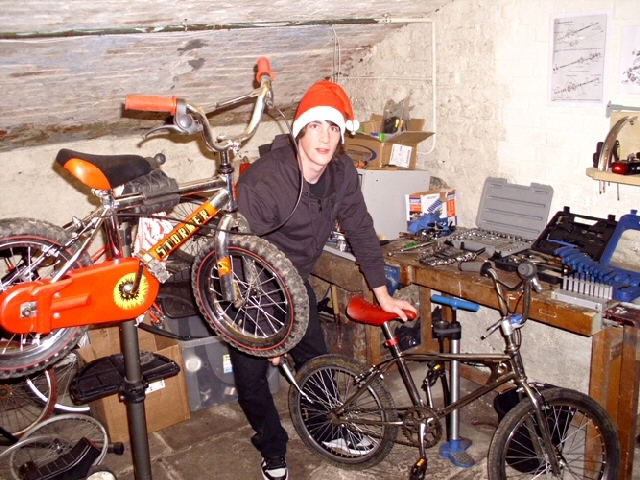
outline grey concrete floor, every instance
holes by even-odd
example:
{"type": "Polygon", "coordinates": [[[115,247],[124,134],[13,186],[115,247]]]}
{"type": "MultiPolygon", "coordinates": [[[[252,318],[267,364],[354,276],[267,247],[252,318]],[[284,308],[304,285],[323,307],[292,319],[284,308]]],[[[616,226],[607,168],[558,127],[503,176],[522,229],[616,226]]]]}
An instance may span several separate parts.
{"type": "MultiPolygon", "coordinates": [[[[149,435],[153,480],[198,480],[202,479],[257,480],[262,479],[260,468],[261,457],[251,444],[250,439],[253,433],[237,403],[237,401],[192,412],[191,419],[161,431],[149,435]]],[[[290,437],[288,446],[287,461],[290,480],[356,479],[361,480],[408,478],[410,468],[418,458],[418,449],[396,444],[392,451],[379,465],[364,471],[351,471],[334,467],[311,452],[302,442],[295,431],[288,414],[287,401],[288,384],[282,377],[279,391],[274,395],[284,426],[290,437]]],[[[468,469],[456,467],[450,461],[439,456],[437,446],[428,451],[428,479],[437,479],[477,480],[486,478],[486,457],[490,440],[497,425],[497,416],[492,405],[493,396],[489,394],[462,411],[460,432],[463,437],[471,439],[474,445],[467,451],[477,462],[475,467],[468,469]]],[[[130,450],[128,445],[124,456],[107,455],[102,464],[115,472],[119,480],[135,480],[130,450]]],[[[398,405],[409,405],[402,395],[404,388],[396,371],[386,376],[386,383],[398,405]]],[[[421,382],[424,375],[414,369],[416,383],[421,382]]],[[[463,381],[463,390],[470,386],[463,381]]]]}

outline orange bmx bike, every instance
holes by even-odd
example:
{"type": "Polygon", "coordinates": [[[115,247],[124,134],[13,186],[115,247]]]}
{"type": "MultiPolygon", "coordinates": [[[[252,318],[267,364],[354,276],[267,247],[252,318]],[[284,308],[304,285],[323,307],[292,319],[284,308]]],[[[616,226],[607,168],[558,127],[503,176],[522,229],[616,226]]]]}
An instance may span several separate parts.
{"type": "Polygon", "coordinates": [[[94,155],[63,149],[57,155],[56,162],[92,190],[100,206],[85,218],[75,218],[63,228],[39,219],[15,218],[0,219],[0,379],[19,377],[41,369],[64,356],[77,342],[89,325],[135,319],[152,307],[161,283],[172,275],[174,265],[191,265],[191,284],[197,304],[203,315],[221,337],[239,349],[257,356],[278,356],[293,347],[305,332],[308,319],[308,299],[305,287],[295,268],[275,246],[251,234],[246,220],[238,213],[230,154],[257,131],[265,107],[273,106],[272,76],[268,59],[260,58],[256,78],[259,87],[247,94],[215,105],[212,111],[207,112],[181,98],[132,95],[127,96],[125,109],[170,113],[169,121],[147,133],[167,131],[184,135],[201,135],[206,147],[220,156],[217,171],[211,178],[179,184],[158,167],[167,159],[161,153],[150,159],[137,155],[94,155]],[[220,109],[226,109],[255,98],[249,123],[242,133],[233,137],[214,135],[207,116],[220,109]],[[146,248],[134,249],[138,219],[159,216],[171,225],[160,238],[146,248]]]}

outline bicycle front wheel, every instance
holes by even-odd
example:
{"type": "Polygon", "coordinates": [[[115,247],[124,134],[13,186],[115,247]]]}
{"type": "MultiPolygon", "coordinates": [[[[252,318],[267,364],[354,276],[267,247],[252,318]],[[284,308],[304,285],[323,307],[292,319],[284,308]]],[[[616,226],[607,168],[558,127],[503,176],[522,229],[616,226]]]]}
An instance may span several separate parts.
{"type": "Polygon", "coordinates": [[[345,401],[358,390],[357,379],[362,377],[368,369],[363,364],[347,357],[336,355],[325,355],[311,360],[305,364],[296,375],[302,394],[292,385],[289,391],[289,410],[293,425],[301,439],[312,452],[336,466],[350,470],[362,470],[370,468],[381,462],[390,452],[398,433],[398,428],[383,423],[398,421],[397,412],[393,400],[390,394],[379,380],[374,381],[345,406],[345,401]],[[339,407],[344,407],[344,413],[339,415],[333,412],[339,407]]]}
{"type": "Polygon", "coordinates": [[[518,405],[508,412],[500,423],[491,443],[488,456],[489,479],[493,480],[515,478],[521,479],[532,478],[549,478],[596,479],[612,480],[617,479],[619,466],[619,446],[615,425],[605,410],[596,402],[588,396],[573,390],[562,388],[552,388],[541,391],[545,401],[541,408],[547,420],[557,458],[561,471],[558,477],[554,476],[551,470],[551,465],[545,451],[533,404],[529,398],[523,399],[518,405]]]}
{"type": "MultiPolygon", "coordinates": [[[[0,293],[14,284],[48,278],[55,274],[63,263],[70,259],[74,249],[62,247],[70,240],[68,234],[61,228],[44,221],[24,218],[0,219],[0,293]]],[[[51,363],[65,356],[78,341],[88,327],[72,327],[54,330],[45,335],[35,334],[13,334],[0,328],[0,379],[21,377],[43,369],[51,363]]],[[[84,255],[73,267],[90,264],[88,258],[84,255]]]]}
{"type": "Polygon", "coordinates": [[[214,243],[210,243],[209,249],[198,253],[192,267],[192,286],[196,302],[204,316],[218,334],[241,351],[260,357],[273,357],[285,353],[298,343],[306,331],[309,317],[309,303],[307,291],[296,269],[279,249],[267,241],[254,236],[235,236],[229,240],[228,248],[233,274],[233,282],[239,302],[234,303],[223,300],[214,243]]]}

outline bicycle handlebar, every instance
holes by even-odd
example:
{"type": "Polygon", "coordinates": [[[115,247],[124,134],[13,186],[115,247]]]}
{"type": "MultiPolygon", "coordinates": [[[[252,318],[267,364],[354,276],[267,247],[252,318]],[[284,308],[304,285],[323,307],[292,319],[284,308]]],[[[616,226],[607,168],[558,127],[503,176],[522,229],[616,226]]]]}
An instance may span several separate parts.
{"type": "Polygon", "coordinates": [[[502,285],[509,290],[516,290],[522,287],[523,308],[522,315],[522,324],[528,319],[529,314],[532,288],[539,292],[542,290],[537,278],[537,269],[536,265],[529,261],[525,261],[518,265],[517,272],[522,281],[514,287],[510,287],[499,280],[497,273],[493,268],[491,262],[464,262],[459,264],[459,270],[463,271],[479,273],[484,276],[492,279],[497,294],[500,313],[504,317],[509,313],[509,309],[502,291],[502,285]]]}
{"type": "Polygon", "coordinates": [[[206,145],[210,150],[218,152],[234,149],[249,139],[256,131],[261,119],[264,108],[273,98],[271,84],[275,76],[271,70],[270,63],[266,57],[260,57],[257,61],[257,70],[256,79],[261,86],[249,94],[245,95],[220,103],[216,103],[212,112],[220,108],[234,105],[248,98],[257,97],[248,126],[242,133],[232,138],[220,136],[216,140],[205,111],[199,107],[188,104],[185,100],[175,96],[170,97],[142,95],[126,95],[125,109],[131,110],[165,112],[173,115],[173,125],[165,125],[152,129],[145,134],[145,138],[150,134],[162,130],[167,130],[185,135],[201,132],[206,145]]]}

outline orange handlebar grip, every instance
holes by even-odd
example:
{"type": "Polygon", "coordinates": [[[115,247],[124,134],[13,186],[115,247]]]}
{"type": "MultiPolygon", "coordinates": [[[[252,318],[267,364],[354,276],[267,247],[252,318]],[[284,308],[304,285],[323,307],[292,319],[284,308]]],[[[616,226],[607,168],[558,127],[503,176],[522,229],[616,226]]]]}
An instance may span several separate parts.
{"type": "Polygon", "coordinates": [[[127,95],[125,102],[125,109],[132,110],[146,111],[165,112],[171,113],[172,115],[176,113],[176,108],[178,97],[175,96],[171,97],[158,96],[136,95],[127,95]]]}
{"type": "Polygon", "coordinates": [[[267,74],[273,80],[275,79],[275,75],[271,70],[270,63],[267,57],[260,57],[257,61],[258,72],[257,73],[256,78],[259,84],[261,81],[261,76],[267,74]]]}

